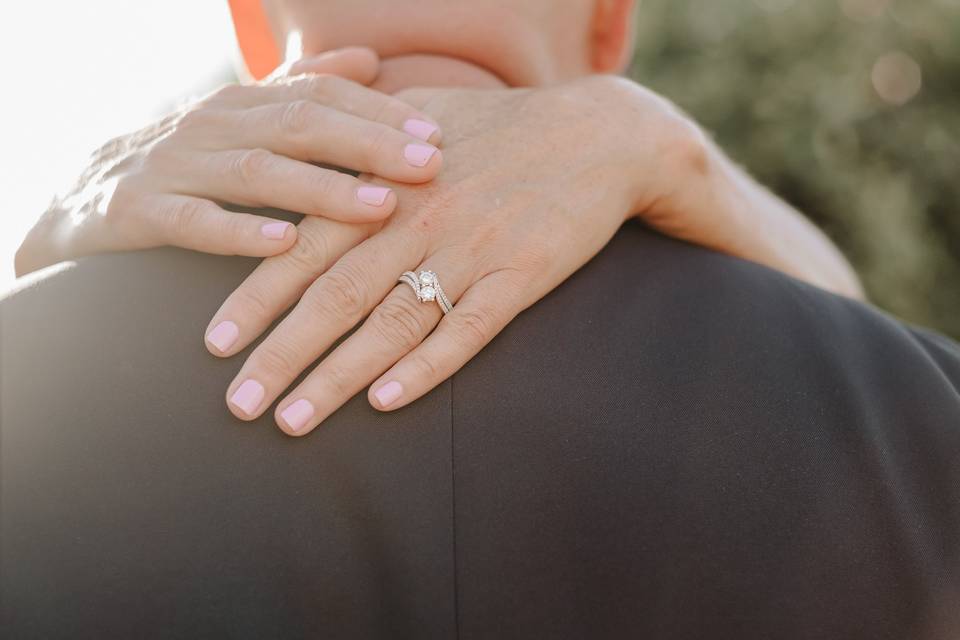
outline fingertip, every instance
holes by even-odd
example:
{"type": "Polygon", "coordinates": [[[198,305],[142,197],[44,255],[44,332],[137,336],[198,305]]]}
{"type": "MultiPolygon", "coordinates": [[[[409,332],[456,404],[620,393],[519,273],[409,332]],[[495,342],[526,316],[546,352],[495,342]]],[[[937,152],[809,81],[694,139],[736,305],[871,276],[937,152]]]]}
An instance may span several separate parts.
{"type": "Polygon", "coordinates": [[[276,253],[282,253],[287,250],[288,250],[296,244],[298,238],[299,232],[297,225],[289,223],[289,225],[285,232],[281,245],[283,248],[276,253]]]}
{"type": "Polygon", "coordinates": [[[305,399],[301,398],[284,407],[282,405],[277,407],[274,416],[277,427],[285,434],[292,437],[301,437],[311,432],[317,425],[313,424],[316,411],[314,405],[305,399]]]}
{"type": "Polygon", "coordinates": [[[372,385],[368,393],[368,400],[373,408],[382,411],[387,412],[399,407],[404,391],[402,384],[396,380],[392,380],[382,384],[376,383],[372,385]]]}
{"type": "Polygon", "coordinates": [[[291,248],[296,242],[298,233],[296,226],[289,222],[272,220],[260,225],[259,230],[260,238],[255,252],[250,255],[254,257],[267,257],[280,254],[291,248]]]}
{"type": "Polygon", "coordinates": [[[235,417],[245,422],[250,422],[256,419],[257,416],[255,415],[248,414],[234,405],[229,396],[226,399],[227,408],[235,417]]]}
{"type": "Polygon", "coordinates": [[[378,54],[374,49],[364,46],[351,46],[342,48],[346,55],[353,56],[357,69],[363,71],[366,81],[360,84],[368,84],[374,80],[378,74],[379,70],[380,59],[378,54]]]}
{"type": "Polygon", "coordinates": [[[443,161],[443,154],[441,150],[431,145],[422,142],[408,143],[404,149],[404,158],[409,166],[416,169],[416,173],[404,181],[411,183],[421,183],[430,181],[437,176],[442,167],[443,161]]]}
{"type": "Polygon", "coordinates": [[[244,421],[252,421],[260,415],[260,408],[265,397],[265,389],[262,384],[251,378],[247,378],[231,392],[229,387],[226,396],[227,406],[234,415],[244,421]]]}
{"type": "Polygon", "coordinates": [[[283,221],[271,221],[261,225],[260,231],[263,236],[270,240],[283,241],[287,239],[286,236],[290,233],[293,226],[291,223],[283,221]]]}
{"type": "Polygon", "coordinates": [[[379,217],[378,217],[371,221],[381,220],[390,216],[397,206],[398,200],[397,196],[393,190],[390,190],[385,199],[380,211],[378,211],[379,217]]]}
{"type": "Polygon", "coordinates": [[[379,56],[372,48],[361,46],[351,46],[329,51],[293,62],[287,71],[287,75],[298,75],[307,73],[322,74],[326,73],[343,77],[363,85],[368,85],[375,80],[379,72],[379,56]]]}
{"type": "Polygon", "coordinates": [[[229,358],[231,354],[226,353],[219,351],[219,349],[209,343],[209,341],[205,340],[204,344],[208,352],[212,355],[218,358],[225,359],[229,358]]]}
{"type": "Polygon", "coordinates": [[[253,416],[246,414],[239,410],[228,402],[228,408],[233,415],[240,420],[244,422],[251,422],[256,419],[256,416],[253,416]]]}
{"type": "Polygon", "coordinates": [[[431,158],[431,169],[434,175],[438,174],[443,164],[443,152],[439,148],[433,158],[431,158]]]}
{"type": "Polygon", "coordinates": [[[302,432],[294,432],[289,430],[282,425],[278,422],[278,428],[282,433],[288,437],[295,438],[301,438],[307,435],[313,431],[311,430],[306,430],[302,432]]]}
{"type": "Polygon", "coordinates": [[[298,438],[303,436],[310,432],[310,430],[296,431],[288,424],[284,420],[277,411],[274,416],[275,425],[280,432],[289,437],[298,438]]]}
{"type": "Polygon", "coordinates": [[[440,130],[438,125],[434,122],[418,118],[410,118],[404,122],[402,129],[410,135],[426,142],[436,145],[440,138],[440,130]]]}
{"type": "Polygon", "coordinates": [[[364,55],[377,64],[380,60],[379,55],[372,47],[361,45],[350,45],[342,48],[345,50],[354,51],[358,55],[364,55]]]}
{"type": "Polygon", "coordinates": [[[236,343],[239,336],[239,328],[233,321],[225,320],[218,323],[206,333],[204,340],[205,345],[210,353],[218,357],[227,357],[231,354],[231,350],[236,343]]]}
{"type": "Polygon", "coordinates": [[[374,185],[364,185],[357,188],[356,193],[356,198],[359,204],[356,217],[351,221],[356,222],[375,222],[383,220],[391,215],[397,204],[397,197],[394,191],[388,188],[374,185]]]}
{"type": "Polygon", "coordinates": [[[425,170],[424,179],[420,182],[426,182],[435,178],[441,171],[443,164],[443,154],[441,150],[437,149],[424,168],[425,170]]]}

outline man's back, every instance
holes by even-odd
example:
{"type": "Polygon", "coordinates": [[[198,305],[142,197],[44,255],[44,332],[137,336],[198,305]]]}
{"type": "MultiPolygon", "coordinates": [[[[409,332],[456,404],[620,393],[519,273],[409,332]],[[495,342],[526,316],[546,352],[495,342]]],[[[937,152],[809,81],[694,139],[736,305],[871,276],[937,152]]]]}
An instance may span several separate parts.
{"type": "Polygon", "coordinates": [[[414,405],[387,415],[372,410],[361,394],[306,439],[286,438],[270,424],[272,412],[253,424],[239,423],[223,407],[223,392],[241,361],[213,359],[200,344],[206,320],[255,262],[167,250],[92,258],[2,302],[2,624],[15,637],[695,637],[956,637],[960,625],[960,349],[945,338],[909,329],[862,305],[827,294],[752,264],[673,242],[629,224],[595,260],[514,322],[462,371],[414,405]]]}

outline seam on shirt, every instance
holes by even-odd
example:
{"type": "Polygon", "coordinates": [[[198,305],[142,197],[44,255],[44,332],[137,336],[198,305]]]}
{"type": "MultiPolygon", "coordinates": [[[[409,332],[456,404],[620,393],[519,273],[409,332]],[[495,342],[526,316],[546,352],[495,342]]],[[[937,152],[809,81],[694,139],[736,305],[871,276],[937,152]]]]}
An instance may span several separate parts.
{"type": "Polygon", "coordinates": [[[459,600],[458,577],[457,548],[456,505],[456,495],[455,442],[453,389],[454,379],[452,375],[449,381],[450,430],[451,480],[451,516],[452,538],[453,584],[453,597],[454,623],[455,637],[459,639],[460,635],[459,622],[459,600]]]}

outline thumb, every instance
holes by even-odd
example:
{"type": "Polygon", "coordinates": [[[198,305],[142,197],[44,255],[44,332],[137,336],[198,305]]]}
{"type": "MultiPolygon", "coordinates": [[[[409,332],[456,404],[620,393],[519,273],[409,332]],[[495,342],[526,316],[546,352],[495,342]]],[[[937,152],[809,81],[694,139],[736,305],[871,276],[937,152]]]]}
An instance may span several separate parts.
{"type": "Polygon", "coordinates": [[[380,60],[376,52],[368,47],[353,46],[332,50],[313,56],[301,58],[287,65],[283,65],[274,72],[273,76],[290,76],[304,74],[325,74],[336,75],[353,81],[363,85],[369,85],[378,76],[380,60]]]}

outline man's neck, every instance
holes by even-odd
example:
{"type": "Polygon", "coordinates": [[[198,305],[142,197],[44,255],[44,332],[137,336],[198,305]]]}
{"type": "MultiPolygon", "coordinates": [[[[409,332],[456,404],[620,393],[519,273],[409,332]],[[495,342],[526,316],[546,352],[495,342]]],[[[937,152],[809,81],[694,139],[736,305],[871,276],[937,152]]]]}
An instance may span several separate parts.
{"type": "Polygon", "coordinates": [[[372,87],[387,93],[395,93],[411,87],[452,87],[475,88],[503,88],[507,86],[505,82],[488,70],[470,62],[452,57],[435,55],[404,55],[382,59],[380,72],[372,87]]]}

